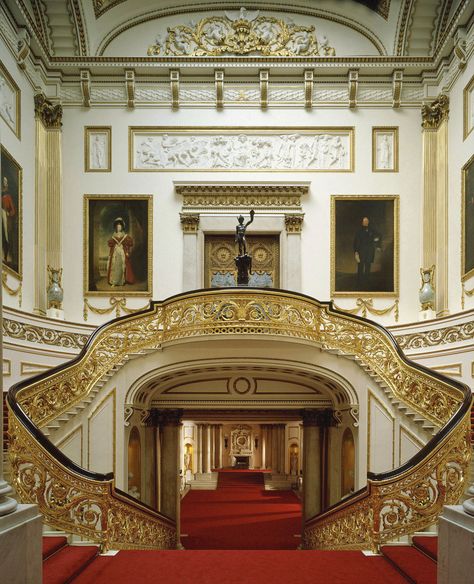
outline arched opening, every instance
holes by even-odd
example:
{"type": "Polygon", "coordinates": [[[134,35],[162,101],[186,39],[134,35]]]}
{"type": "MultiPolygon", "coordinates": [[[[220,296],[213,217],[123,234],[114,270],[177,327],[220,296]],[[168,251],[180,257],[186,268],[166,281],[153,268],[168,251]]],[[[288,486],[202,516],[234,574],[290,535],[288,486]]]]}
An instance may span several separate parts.
{"type": "Polygon", "coordinates": [[[346,428],[343,435],[341,450],[341,467],[342,471],[341,476],[341,496],[344,497],[355,491],[355,446],[353,434],[350,428],[346,428]]]}
{"type": "Polygon", "coordinates": [[[140,435],[137,427],[133,427],[130,433],[128,448],[128,493],[137,499],[141,499],[141,444],[140,435]]]}

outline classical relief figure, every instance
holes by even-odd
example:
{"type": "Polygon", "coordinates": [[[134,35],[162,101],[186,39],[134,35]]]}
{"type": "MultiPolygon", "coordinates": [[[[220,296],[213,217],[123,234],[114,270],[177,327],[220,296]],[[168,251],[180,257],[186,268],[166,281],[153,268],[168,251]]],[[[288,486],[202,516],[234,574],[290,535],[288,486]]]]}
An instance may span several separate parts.
{"type": "Polygon", "coordinates": [[[126,284],[131,284],[135,283],[135,278],[131,264],[130,257],[133,246],[133,240],[130,235],[125,233],[125,225],[122,218],[118,217],[114,222],[114,226],[115,230],[112,236],[108,241],[109,250],[108,273],[108,281],[111,286],[122,286],[126,284]]]}

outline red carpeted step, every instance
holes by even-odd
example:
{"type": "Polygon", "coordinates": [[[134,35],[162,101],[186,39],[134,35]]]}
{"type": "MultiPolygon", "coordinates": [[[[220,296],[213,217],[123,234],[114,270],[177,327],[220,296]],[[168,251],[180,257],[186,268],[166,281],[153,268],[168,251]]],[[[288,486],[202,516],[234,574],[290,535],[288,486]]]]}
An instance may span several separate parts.
{"type": "Polygon", "coordinates": [[[262,472],[219,472],[218,488],[214,490],[190,490],[181,503],[181,532],[188,535],[181,541],[186,549],[247,550],[268,549],[272,550],[281,549],[295,550],[301,540],[294,535],[301,533],[301,503],[292,491],[265,491],[262,472]]]}
{"type": "Polygon", "coordinates": [[[417,584],[436,584],[437,580],[437,566],[436,562],[429,558],[424,554],[412,546],[382,546],[382,554],[409,579],[417,584]]]}
{"type": "Polygon", "coordinates": [[[407,580],[402,576],[382,557],[367,557],[356,551],[260,551],[212,550],[202,551],[120,551],[115,557],[99,557],[72,583],[77,584],[155,584],[160,581],[169,584],[286,584],[294,582],[300,584],[407,584],[407,580]]]}
{"type": "Polygon", "coordinates": [[[86,566],[96,558],[98,554],[98,547],[94,546],[66,546],[43,562],[43,584],[64,584],[82,572],[86,566]]]}
{"type": "Polygon", "coordinates": [[[438,538],[435,536],[414,536],[412,540],[414,546],[422,551],[429,556],[436,562],[438,558],[438,538]]]}
{"type": "Polygon", "coordinates": [[[42,542],[42,555],[43,561],[45,560],[61,549],[67,545],[67,538],[63,536],[44,536],[42,542]]]}

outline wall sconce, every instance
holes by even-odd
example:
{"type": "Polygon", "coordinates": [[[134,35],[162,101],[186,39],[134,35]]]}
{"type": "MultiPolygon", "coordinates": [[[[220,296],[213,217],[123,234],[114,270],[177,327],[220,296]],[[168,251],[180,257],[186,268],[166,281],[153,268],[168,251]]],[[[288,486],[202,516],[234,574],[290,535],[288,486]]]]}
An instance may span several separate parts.
{"type": "Polygon", "coordinates": [[[254,442],[255,449],[258,449],[259,442],[259,438],[257,437],[255,437],[254,442]]]}
{"type": "Polygon", "coordinates": [[[224,448],[227,449],[228,449],[228,438],[226,435],[224,438],[224,448]]]}

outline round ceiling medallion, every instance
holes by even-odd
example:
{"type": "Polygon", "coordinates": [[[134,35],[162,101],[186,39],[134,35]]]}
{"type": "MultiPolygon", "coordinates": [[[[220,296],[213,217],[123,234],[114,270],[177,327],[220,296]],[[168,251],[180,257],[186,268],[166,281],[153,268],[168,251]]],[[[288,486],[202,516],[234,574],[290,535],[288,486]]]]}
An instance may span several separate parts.
{"type": "Polygon", "coordinates": [[[230,379],[228,383],[228,387],[232,393],[236,393],[242,395],[255,392],[256,383],[254,379],[241,376],[235,376],[230,379]]]}

